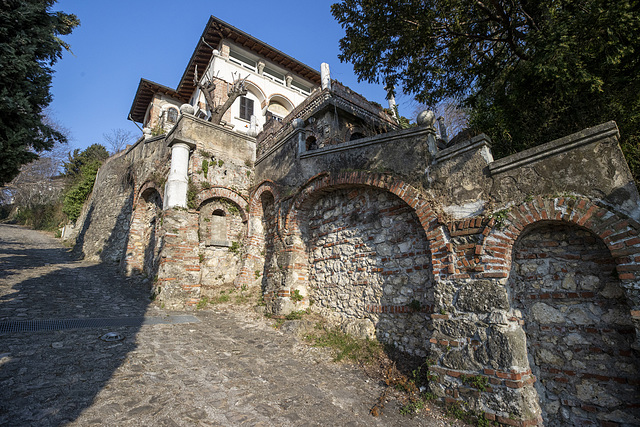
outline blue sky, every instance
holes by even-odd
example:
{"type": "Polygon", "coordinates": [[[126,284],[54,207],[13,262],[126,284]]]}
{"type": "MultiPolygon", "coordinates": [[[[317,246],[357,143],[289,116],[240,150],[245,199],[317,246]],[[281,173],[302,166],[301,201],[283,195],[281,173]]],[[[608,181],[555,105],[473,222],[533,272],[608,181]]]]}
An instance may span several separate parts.
{"type": "MultiPolygon", "coordinates": [[[[368,99],[387,106],[382,85],[358,84],[350,65],[339,62],[339,40],[343,35],[343,30],[330,13],[330,6],[335,1],[315,0],[299,1],[281,0],[277,2],[198,0],[179,1],[157,0],[113,0],[108,2],[89,0],[59,0],[52,9],[77,14],[82,24],[70,35],[64,38],[71,46],[73,54],[66,52],[56,65],[52,87],[53,101],[50,107],[51,113],[56,120],[71,131],[70,149],[79,148],[83,149],[94,143],[104,143],[103,134],[119,128],[134,132],[138,137],[140,130],[126,118],[141,77],[171,87],[176,87],[210,15],[215,16],[267,43],[318,70],[322,61],[330,64],[332,76],[368,99]]],[[[401,97],[397,98],[401,114],[410,117],[415,107],[410,97],[401,97]]]]}

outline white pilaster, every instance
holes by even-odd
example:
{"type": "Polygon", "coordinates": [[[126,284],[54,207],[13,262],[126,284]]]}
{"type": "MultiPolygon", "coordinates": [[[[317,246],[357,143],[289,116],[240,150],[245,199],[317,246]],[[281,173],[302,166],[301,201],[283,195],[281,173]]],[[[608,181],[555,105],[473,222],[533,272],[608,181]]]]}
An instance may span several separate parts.
{"type": "Polygon", "coordinates": [[[169,175],[166,182],[165,191],[164,210],[174,207],[187,207],[188,171],[190,147],[185,143],[177,142],[172,145],[171,162],[171,167],[169,175]]]}

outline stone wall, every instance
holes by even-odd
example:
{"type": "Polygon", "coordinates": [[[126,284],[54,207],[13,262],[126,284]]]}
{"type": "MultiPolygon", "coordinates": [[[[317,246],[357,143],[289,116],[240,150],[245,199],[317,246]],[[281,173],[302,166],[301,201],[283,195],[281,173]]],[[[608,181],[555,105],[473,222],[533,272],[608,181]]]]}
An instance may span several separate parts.
{"type": "Polygon", "coordinates": [[[615,125],[607,124],[550,143],[536,151],[493,162],[488,137],[481,136],[434,153],[429,130],[402,131],[300,153],[294,131],[257,161],[256,176],[261,183],[254,192],[249,204],[260,208],[264,191],[274,196],[260,227],[249,228],[249,241],[265,242],[264,289],[269,311],[284,313],[308,307],[327,315],[352,334],[373,335],[410,353],[424,355],[431,360],[431,391],[445,401],[486,413],[488,418],[509,425],[596,423],[601,425],[636,424],[639,417],[631,401],[640,399],[638,368],[640,305],[640,225],[632,202],[639,198],[616,143],[615,125]],[[610,363],[623,374],[601,375],[610,363]],[[585,159],[588,152],[607,152],[609,156],[585,159]],[[418,158],[402,154],[411,143],[418,158]],[[569,167],[571,175],[549,172],[569,167]],[[556,322],[548,325],[550,313],[557,313],[556,322]],[[402,157],[410,173],[402,174],[402,157]],[[380,172],[372,168],[373,164],[384,165],[380,172]],[[573,194],[562,193],[562,188],[572,188],[573,194]]]}
{"type": "MultiPolygon", "coordinates": [[[[75,233],[69,237],[76,240],[75,250],[87,259],[100,260],[111,263],[123,263],[128,255],[129,235],[134,208],[138,201],[142,192],[152,183],[159,189],[159,198],[162,198],[162,186],[168,170],[169,149],[163,143],[163,137],[141,139],[128,149],[108,159],[98,171],[92,194],[84,207],[81,217],[76,221],[75,233]]],[[[138,232],[144,234],[143,229],[138,232]]]]}
{"type": "MultiPolygon", "coordinates": [[[[255,139],[190,116],[182,116],[167,137],[142,141],[101,168],[93,195],[83,216],[78,245],[87,255],[122,262],[125,272],[146,274],[154,279],[156,296],[167,308],[188,309],[223,285],[260,286],[269,312],[281,314],[308,308],[328,316],[348,332],[377,339],[431,360],[431,391],[444,401],[487,413],[487,417],[506,425],[565,424],[631,425],[640,423],[638,357],[640,339],[640,198],[617,144],[617,128],[611,122],[495,162],[490,153],[490,140],[483,135],[439,151],[431,125],[343,142],[310,151],[301,143],[308,129],[302,121],[284,124],[266,139],[256,163],[255,139]],[[158,211],[173,145],[190,148],[188,206],[158,211]]],[[[296,112],[304,114],[310,103],[296,112]]]]}
{"type": "Polygon", "coordinates": [[[507,287],[511,293],[514,308],[521,311],[527,338],[527,349],[532,370],[538,380],[535,384],[542,406],[544,418],[549,425],[567,423],[577,425],[599,424],[602,420],[634,424],[640,423],[640,411],[637,407],[637,389],[640,373],[631,348],[635,332],[631,319],[629,306],[615,271],[615,262],[605,245],[598,237],[580,227],[551,224],[532,229],[518,240],[513,250],[514,262],[507,287]]]}
{"type": "Polygon", "coordinates": [[[433,304],[432,288],[433,284],[428,243],[424,231],[410,206],[392,194],[362,187],[345,190],[337,190],[314,201],[305,212],[307,233],[305,239],[308,252],[309,274],[309,296],[318,306],[319,311],[345,325],[345,329],[357,331],[357,335],[377,336],[381,342],[392,344],[409,353],[426,356],[429,329],[427,325],[433,304]]]}
{"type": "Polygon", "coordinates": [[[199,222],[200,254],[202,258],[201,275],[202,295],[210,297],[212,291],[223,285],[233,284],[240,271],[241,266],[240,251],[246,236],[246,224],[240,214],[240,207],[222,198],[210,199],[201,206],[199,212],[199,222]]]}

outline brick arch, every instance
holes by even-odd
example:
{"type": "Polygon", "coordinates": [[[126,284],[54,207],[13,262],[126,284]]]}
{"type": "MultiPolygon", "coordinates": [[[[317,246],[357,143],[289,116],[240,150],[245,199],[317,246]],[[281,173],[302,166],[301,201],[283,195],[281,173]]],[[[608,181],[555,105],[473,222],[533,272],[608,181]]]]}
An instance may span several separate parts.
{"type": "Polygon", "coordinates": [[[276,202],[280,199],[280,193],[277,185],[272,180],[264,180],[253,192],[248,203],[247,208],[249,216],[247,235],[247,249],[240,272],[235,282],[236,287],[240,287],[243,285],[250,285],[255,279],[255,267],[260,263],[262,256],[260,253],[260,249],[264,243],[264,237],[262,233],[256,232],[253,221],[261,221],[263,216],[261,197],[265,192],[271,194],[276,202]]]}
{"type": "Polygon", "coordinates": [[[240,207],[240,214],[244,223],[248,220],[247,209],[249,204],[239,193],[224,187],[213,187],[202,191],[196,195],[196,202],[199,210],[206,201],[213,198],[221,198],[230,200],[240,207]]]}
{"type": "Polygon", "coordinates": [[[432,209],[428,201],[419,191],[409,184],[388,174],[359,171],[334,174],[323,172],[313,177],[303,185],[294,197],[283,225],[286,232],[299,234],[298,215],[300,208],[311,201],[325,190],[355,186],[371,187],[390,192],[402,200],[414,210],[427,237],[431,254],[434,277],[455,273],[452,256],[446,242],[447,238],[443,227],[439,222],[438,217],[432,209]]]}
{"type": "Polygon", "coordinates": [[[160,226],[156,223],[154,227],[149,228],[149,221],[154,220],[161,214],[163,202],[161,193],[154,182],[149,181],[142,185],[136,195],[133,204],[133,209],[127,239],[126,251],[121,262],[121,267],[126,275],[133,274],[150,273],[157,267],[159,247],[155,246],[158,244],[157,234],[159,231],[160,226]],[[149,217],[147,210],[147,202],[144,197],[145,193],[152,194],[154,191],[160,200],[156,211],[149,217]]]}
{"type": "MultiPolygon", "coordinates": [[[[549,410],[548,392],[561,397],[559,401],[565,410],[574,405],[588,409],[583,415],[573,413],[572,417],[591,417],[593,413],[605,414],[616,409],[603,404],[595,404],[587,398],[582,401],[576,387],[601,387],[599,393],[606,394],[621,387],[637,386],[637,377],[627,377],[623,371],[606,373],[600,371],[596,360],[591,360],[580,352],[581,345],[589,351],[608,355],[617,363],[633,363],[629,346],[638,348],[640,344],[640,299],[637,292],[640,257],[640,224],[591,199],[579,197],[541,197],[516,205],[494,217],[491,230],[484,241],[482,260],[489,277],[510,278],[505,284],[513,298],[511,307],[522,312],[531,369],[540,382],[536,383],[546,423],[558,423],[558,411],[549,410]],[[564,286],[564,279],[580,275],[595,277],[595,283],[611,283],[601,277],[606,261],[615,262],[620,290],[624,292],[623,296],[603,296],[599,288],[581,288],[579,280],[577,289],[564,286]],[[593,305],[608,314],[596,320],[585,315],[574,323],[557,320],[544,322],[544,312],[535,313],[532,307],[542,305],[556,315],[568,313],[590,313],[581,303],[593,305]],[[548,265],[538,263],[539,259],[548,258],[547,250],[554,247],[559,242],[566,242],[568,251],[574,258],[551,258],[548,265]],[[629,332],[626,326],[620,327],[611,318],[621,318],[624,312],[628,313],[635,328],[634,343],[624,341],[629,332]],[[578,346],[578,350],[563,347],[564,341],[554,342],[555,336],[569,334],[574,337],[572,346],[578,346]],[[548,274],[541,289],[531,285],[543,274],[548,274]],[[515,266],[528,264],[525,274],[515,266]],[[582,365],[570,365],[569,360],[578,360],[582,365]],[[591,254],[600,247],[600,255],[591,254]],[[617,309],[621,311],[614,316],[609,315],[617,309]],[[568,358],[560,363],[554,360],[568,358]],[[572,356],[565,356],[567,349],[572,356]],[[536,234],[541,228],[544,234],[536,234]],[[537,252],[544,251],[544,257],[537,252]]],[[[624,404],[624,399],[614,393],[617,398],[624,404]]],[[[626,389],[621,395],[635,391],[626,389]]]]}
{"type": "Polygon", "coordinates": [[[275,201],[280,200],[280,193],[277,185],[271,180],[266,180],[260,183],[260,184],[252,194],[249,201],[248,205],[248,209],[250,216],[262,216],[263,212],[262,213],[261,195],[266,191],[271,193],[275,201]]]}
{"type": "MultiPolygon", "coordinates": [[[[485,277],[507,278],[511,269],[512,247],[520,235],[533,224],[552,221],[576,225],[590,231],[602,239],[616,261],[618,275],[622,282],[637,282],[640,278],[640,224],[586,198],[580,197],[568,197],[546,198],[538,197],[530,201],[514,206],[504,213],[503,227],[494,226],[484,241],[482,261],[485,266],[485,277]]],[[[497,219],[500,215],[494,215],[497,219]]]]}
{"type": "Polygon", "coordinates": [[[139,202],[140,198],[147,190],[151,189],[156,190],[160,197],[160,201],[164,202],[163,197],[163,193],[158,187],[155,182],[151,181],[146,181],[140,188],[135,197],[133,201],[133,209],[135,210],[139,202]]]}

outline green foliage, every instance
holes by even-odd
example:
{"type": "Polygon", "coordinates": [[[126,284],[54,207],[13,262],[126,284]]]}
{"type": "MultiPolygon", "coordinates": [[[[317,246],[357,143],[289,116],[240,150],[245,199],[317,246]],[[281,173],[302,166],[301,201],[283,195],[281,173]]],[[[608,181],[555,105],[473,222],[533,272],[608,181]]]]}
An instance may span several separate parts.
{"type": "Polygon", "coordinates": [[[157,136],[164,135],[166,132],[163,127],[159,120],[151,130],[151,135],[153,136],[157,136]]]}
{"type": "Polygon", "coordinates": [[[36,153],[51,149],[55,143],[66,143],[66,137],[43,118],[43,109],[48,106],[52,99],[50,92],[53,71],[51,67],[61,58],[64,49],[69,50],[69,45],[58,37],[62,35],[68,35],[80,22],[75,15],[59,12],[49,12],[55,0],[32,0],[28,1],[8,0],[2,2],[0,9],[0,149],[0,186],[12,180],[19,172],[20,166],[38,158],[36,153]]]}
{"type": "Polygon", "coordinates": [[[334,328],[328,329],[320,325],[318,334],[306,336],[306,339],[312,342],[314,346],[332,348],[335,352],[335,361],[341,361],[346,358],[358,363],[367,363],[382,353],[382,346],[376,341],[368,339],[359,339],[345,333],[338,329],[334,328]]]}
{"type": "Polygon", "coordinates": [[[92,190],[98,170],[102,163],[98,160],[94,160],[81,166],[79,172],[75,177],[75,182],[65,194],[63,202],[63,212],[66,214],[70,221],[76,221],[80,215],[84,203],[88,198],[92,190]]]}
{"type": "Polygon", "coordinates": [[[237,241],[233,241],[231,244],[230,248],[229,246],[229,251],[235,254],[239,254],[240,250],[240,245],[237,241]]]}
{"type": "Polygon", "coordinates": [[[301,302],[304,298],[301,294],[299,290],[295,289],[291,294],[290,299],[295,303],[301,302]]]}
{"type": "Polygon", "coordinates": [[[197,302],[196,307],[196,309],[202,309],[206,307],[210,301],[209,298],[205,297],[203,297],[197,302]]]}
{"type": "Polygon", "coordinates": [[[109,157],[108,152],[104,146],[100,144],[93,144],[84,150],[76,149],[68,155],[68,161],[63,164],[64,173],[62,174],[68,177],[77,182],[77,181],[82,179],[82,168],[95,162],[101,163],[109,157]]]}
{"type": "Polygon", "coordinates": [[[489,381],[487,377],[480,375],[472,376],[468,376],[463,374],[461,377],[461,381],[465,384],[477,389],[480,391],[486,391],[488,388],[489,381]]]}
{"type": "Polygon", "coordinates": [[[458,419],[468,424],[474,425],[480,427],[498,426],[499,424],[497,422],[486,419],[485,413],[481,412],[480,413],[463,409],[462,405],[458,402],[450,403],[446,408],[445,413],[450,417],[458,419]]]}
{"type": "Polygon", "coordinates": [[[309,310],[301,310],[297,311],[294,311],[286,315],[285,318],[287,320],[297,320],[302,319],[303,315],[309,314],[309,310]]]}
{"type": "Polygon", "coordinates": [[[187,196],[187,205],[188,209],[196,209],[197,207],[197,203],[196,198],[198,191],[198,189],[193,181],[192,181],[190,177],[188,181],[187,196]]]}
{"type": "Polygon", "coordinates": [[[202,149],[201,149],[199,150],[198,151],[199,155],[204,158],[212,158],[213,156],[213,154],[212,153],[202,149]]]}
{"type": "Polygon", "coordinates": [[[226,206],[227,210],[230,214],[236,215],[240,214],[240,210],[236,204],[224,199],[221,199],[221,202],[226,206]]]}
{"type": "Polygon", "coordinates": [[[489,217],[495,220],[494,224],[497,229],[500,229],[504,227],[504,224],[508,216],[510,209],[502,209],[502,210],[494,212],[493,213],[489,215],[489,217]]]}
{"type": "Polygon", "coordinates": [[[207,159],[203,159],[202,162],[202,171],[205,178],[209,177],[208,176],[208,169],[209,163],[207,159]]]}
{"type": "MultiPolygon", "coordinates": [[[[59,234],[59,227],[65,222],[66,218],[62,211],[62,203],[58,202],[56,203],[42,204],[31,206],[21,207],[13,219],[19,224],[27,226],[39,230],[54,231],[59,234]]],[[[55,236],[60,238],[60,235],[55,236]]]]}
{"type": "Polygon", "coordinates": [[[424,400],[420,399],[411,399],[407,404],[403,405],[400,409],[400,413],[403,415],[407,415],[419,413],[424,408],[426,404],[424,400]]]}
{"type": "Polygon", "coordinates": [[[421,310],[422,306],[419,300],[414,299],[409,303],[408,307],[414,312],[418,312],[421,310]]]}
{"type": "Polygon", "coordinates": [[[261,277],[261,272],[259,270],[255,270],[255,278],[258,279],[261,277]]]}
{"type": "Polygon", "coordinates": [[[640,77],[637,58],[640,51],[640,15],[636,1],[588,0],[581,1],[551,0],[532,1],[518,0],[482,2],[471,0],[432,0],[405,2],[343,0],[332,6],[332,13],[345,30],[345,36],[340,42],[341,60],[352,62],[358,79],[383,84],[393,93],[396,87],[414,96],[420,102],[433,107],[442,100],[452,99],[469,108],[471,125],[475,133],[486,132],[492,139],[494,156],[498,158],[609,120],[615,120],[620,128],[622,148],[636,180],[640,177],[640,77]]]}

